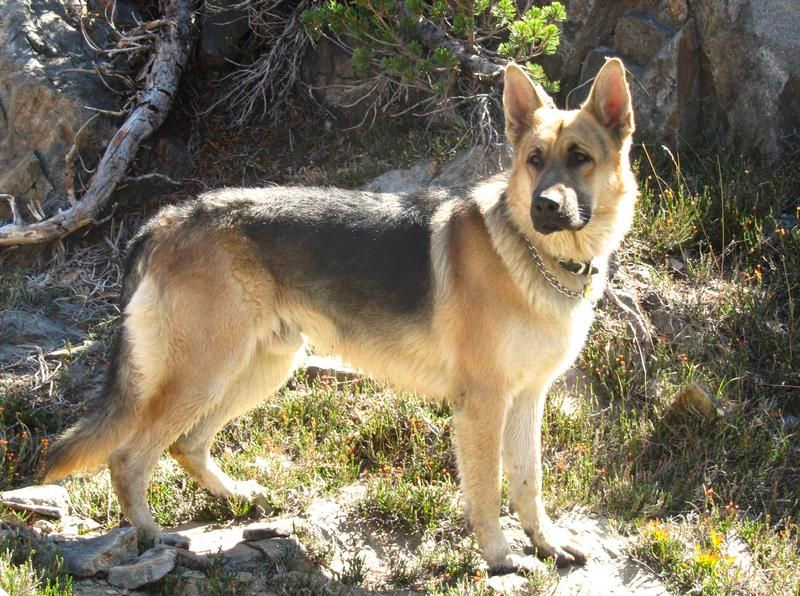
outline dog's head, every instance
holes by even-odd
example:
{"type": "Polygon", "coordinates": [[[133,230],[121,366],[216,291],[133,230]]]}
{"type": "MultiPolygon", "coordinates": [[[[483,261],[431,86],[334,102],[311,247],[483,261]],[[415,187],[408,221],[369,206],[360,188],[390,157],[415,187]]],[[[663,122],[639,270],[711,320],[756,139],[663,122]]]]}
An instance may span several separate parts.
{"type": "Polygon", "coordinates": [[[514,165],[510,175],[507,196],[511,215],[521,230],[539,246],[554,256],[585,259],[607,253],[614,249],[630,226],[637,188],[629,167],[628,153],[634,128],[631,98],[622,62],[611,58],[597,75],[588,98],[579,110],[558,110],[551,98],[516,65],[510,64],[505,71],[504,106],[507,136],[514,146],[514,165]]]}

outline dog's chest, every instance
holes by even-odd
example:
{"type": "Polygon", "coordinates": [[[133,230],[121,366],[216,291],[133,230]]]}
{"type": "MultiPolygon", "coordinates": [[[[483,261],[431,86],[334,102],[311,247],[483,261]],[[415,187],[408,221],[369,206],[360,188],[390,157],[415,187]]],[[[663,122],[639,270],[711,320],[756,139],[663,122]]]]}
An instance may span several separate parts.
{"type": "Polygon", "coordinates": [[[594,312],[591,304],[587,302],[579,302],[571,308],[551,311],[550,309],[534,310],[531,315],[510,320],[505,328],[503,353],[506,372],[513,385],[548,384],[575,361],[583,346],[593,319],[594,312]]]}

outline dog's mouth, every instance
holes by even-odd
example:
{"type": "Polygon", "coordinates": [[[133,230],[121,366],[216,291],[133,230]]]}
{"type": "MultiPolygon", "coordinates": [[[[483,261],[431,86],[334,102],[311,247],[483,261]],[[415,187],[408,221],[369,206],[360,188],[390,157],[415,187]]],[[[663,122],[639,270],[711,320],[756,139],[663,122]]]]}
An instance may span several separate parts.
{"type": "Polygon", "coordinates": [[[576,214],[562,211],[547,213],[537,212],[532,205],[531,212],[531,219],[534,229],[541,234],[546,235],[557,232],[564,231],[579,231],[588,225],[591,218],[591,210],[579,207],[576,214]]]}

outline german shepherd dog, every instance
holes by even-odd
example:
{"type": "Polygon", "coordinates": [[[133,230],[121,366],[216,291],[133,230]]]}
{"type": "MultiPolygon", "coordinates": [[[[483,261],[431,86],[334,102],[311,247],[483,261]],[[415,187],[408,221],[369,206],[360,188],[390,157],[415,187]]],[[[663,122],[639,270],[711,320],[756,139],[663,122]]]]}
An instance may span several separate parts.
{"type": "Polygon", "coordinates": [[[452,404],[455,445],[466,516],[489,566],[494,569],[530,569],[534,559],[511,551],[500,526],[501,468],[508,476],[510,501],[540,556],[553,556],[560,565],[585,562],[586,551],[550,522],[542,502],[541,433],[545,396],[550,385],[578,356],[592,321],[594,303],[603,293],[608,259],[631,225],[637,191],[628,156],[634,127],[630,95],[622,62],[614,59],[605,64],[580,110],[563,111],[514,64],[506,68],[503,98],[507,137],[514,146],[513,168],[468,190],[433,190],[396,196],[326,188],[231,188],[208,193],[191,203],[165,209],[143,227],[131,243],[121,298],[124,317],[99,405],[57,441],[49,455],[46,477],[51,480],[107,462],[123,512],[144,542],[161,537],[146,502],[146,487],[161,454],[166,449],[200,484],[218,497],[257,498],[263,489],[254,483],[232,480],[211,460],[209,449],[218,430],[274,392],[289,378],[309,342],[318,353],[336,354],[371,376],[452,404]]]}

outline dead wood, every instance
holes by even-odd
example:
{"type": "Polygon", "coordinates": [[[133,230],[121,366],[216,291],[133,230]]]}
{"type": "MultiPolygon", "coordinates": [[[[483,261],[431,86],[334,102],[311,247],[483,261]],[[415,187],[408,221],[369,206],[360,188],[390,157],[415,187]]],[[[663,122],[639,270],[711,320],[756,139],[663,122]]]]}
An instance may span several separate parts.
{"type": "Polygon", "coordinates": [[[493,62],[483,56],[472,53],[462,44],[448,35],[427,18],[420,16],[417,20],[415,26],[417,32],[423,45],[430,49],[445,48],[455,55],[463,69],[474,76],[491,80],[498,78],[503,71],[504,66],[493,62]]]}
{"type": "Polygon", "coordinates": [[[144,87],[134,97],[134,105],[127,119],[109,143],[85,194],[66,209],[36,223],[26,224],[15,222],[0,226],[0,246],[40,243],[61,238],[92,222],[98,212],[106,203],[119,182],[123,179],[142,142],[161,126],[171,109],[178,87],[180,76],[188,61],[196,35],[192,0],[165,0],[164,19],[159,20],[159,33],[155,41],[155,55],[145,79],[144,87]]]}

